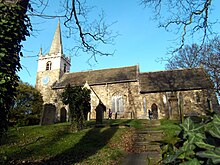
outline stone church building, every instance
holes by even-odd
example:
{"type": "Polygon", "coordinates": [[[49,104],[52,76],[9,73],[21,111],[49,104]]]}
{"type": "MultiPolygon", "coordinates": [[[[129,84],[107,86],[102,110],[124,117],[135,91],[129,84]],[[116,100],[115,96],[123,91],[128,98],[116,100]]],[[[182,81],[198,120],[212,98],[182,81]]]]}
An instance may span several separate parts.
{"type": "Polygon", "coordinates": [[[80,86],[89,88],[91,91],[91,109],[88,115],[88,119],[95,119],[97,114],[97,107],[102,107],[103,111],[103,117],[107,119],[109,110],[110,108],[114,118],[117,113],[117,118],[135,119],[149,119],[148,110],[152,110],[154,119],[168,118],[172,119],[177,118],[181,115],[196,115],[198,114],[205,115],[206,112],[216,108],[217,104],[217,100],[213,91],[213,86],[209,77],[203,68],[184,69],[149,72],[140,72],[138,65],[104,69],[100,70],[92,70],[80,72],[74,72],[70,73],[71,59],[63,54],[60,24],[59,22],[48,54],[43,55],[41,50],[39,54],[37,75],[36,82],[36,88],[41,92],[45,104],[52,104],[56,109],[54,115],[55,122],[68,120],[68,106],[63,105],[59,96],[67,84],[70,84],[74,86],[80,86]]]}

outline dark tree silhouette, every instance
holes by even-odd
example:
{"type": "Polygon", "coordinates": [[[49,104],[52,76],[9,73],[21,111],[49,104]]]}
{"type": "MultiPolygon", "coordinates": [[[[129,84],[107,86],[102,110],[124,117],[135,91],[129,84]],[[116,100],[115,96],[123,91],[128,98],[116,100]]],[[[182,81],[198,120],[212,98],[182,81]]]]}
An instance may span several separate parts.
{"type": "Polygon", "coordinates": [[[28,6],[28,0],[0,0],[0,139],[6,131],[8,126],[8,118],[7,120],[9,110],[12,103],[16,95],[16,88],[18,85],[18,81],[19,77],[15,74],[21,68],[19,55],[22,55],[21,50],[22,46],[20,42],[26,40],[26,36],[29,36],[29,31],[27,30],[31,27],[30,24],[29,19],[26,14],[28,6]]]}

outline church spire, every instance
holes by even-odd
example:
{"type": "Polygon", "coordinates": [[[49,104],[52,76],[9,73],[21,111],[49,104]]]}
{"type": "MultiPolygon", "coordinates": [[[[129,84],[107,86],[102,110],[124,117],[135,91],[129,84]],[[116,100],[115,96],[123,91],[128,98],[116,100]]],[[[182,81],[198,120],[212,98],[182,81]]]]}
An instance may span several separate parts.
{"type": "Polygon", "coordinates": [[[61,31],[60,26],[60,21],[59,19],[58,23],[54,36],[50,49],[49,54],[55,54],[59,53],[63,54],[62,45],[61,31]]]}

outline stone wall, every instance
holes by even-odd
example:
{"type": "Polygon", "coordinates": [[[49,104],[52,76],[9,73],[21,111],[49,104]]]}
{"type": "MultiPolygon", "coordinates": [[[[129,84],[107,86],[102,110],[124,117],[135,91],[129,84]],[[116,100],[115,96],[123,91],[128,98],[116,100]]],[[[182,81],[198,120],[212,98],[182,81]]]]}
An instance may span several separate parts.
{"type": "Polygon", "coordinates": [[[50,71],[39,72],[37,73],[36,84],[36,89],[40,91],[43,97],[44,103],[50,103],[54,102],[53,98],[52,96],[54,92],[51,87],[52,87],[53,84],[58,80],[59,80],[60,76],[60,71],[58,70],[48,70],[50,71]],[[42,79],[46,77],[50,78],[49,79],[48,83],[45,84],[42,79]]]}
{"type": "Polygon", "coordinates": [[[206,112],[210,110],[208,106],[207,99],[209,97],[206,90],[188,90],[190,91],[186,91],[168,92],[152,93],[142,94],[142,101],[140,100],[143,110],[138,114],[139,118],[149,118],[148,113],[144,112],[144,106],[145,108],[146,106],[146,110],[152,109],[152,105],[156,103],[158,110],[158,117],[159,119],[164,118],[170,118],[172,114],[180,114],[180,113],[184,115],[197,115],[195,114],[205,115],[206,112]],[[170,97],[171,99],[172,95],[176,98],[177,103],[175,107],[172,107],[170,97]],[[145,106],[144,105],[144,97],[146,100],[145,106]]]}
{"type": "Polygon", "coordinates": [[[56,106],[56,122],[60,122],[62,119],[60,118],[63,118],[62,114],[62,110],[65,109],[66,111],[66,121],[69,121],[69,107],[68,105],[64,105],[62,102],[61,98],[61,94],[63,91],[63,89],[55,89],[57,90],[52,90],[53,92],[51,95],[51,99],[52,103],[56,106]]]}
{"type": "MultiPolygon", "coordinates": [[[[91,113],[90,118],[93,119],[95,118],[95,110],[100,100],[106,107],[106,112],[104,113],[104,117],[108,119],[108,113],[109,109],[112,109],[112,97],[114,96],[118,96],[122,97],[123,101],[124,112],[120,113],[117,114],[117,118],[133,118],[137,116],[137,112],[140,111],[139,100],[140,95],[137,93],[139,93],[139,89],[138,82],[127,82],[123,83],[114,83],[102,85],[95,85],[91,86],[92,90],[91,97],[91,113]]],[[[115,112],[113,112],[112,116],[115,117],[115,112]]]]}
{"type": "Polygon", "coordinates": [[[151,110],[153,104],[156,104],[157,106],[158,114],[158,118],[160,119],[165,117],[166,115],[166,111],[168,108],[167,104],[163,103],[166,102],[167,102],[167,98],[164,98],[164,93],[149,93],[145,94],[141,94],[140,103],[142,108],[138,115],[138,118],[143,119],[149,119],[148,112],[148,110],[151,110]],[[147,101],[144,101],[145,100],[147,101]]]}
{"type": "MultiPolygon", "coordinates": [[[[153,105],[156,106],[158,113],[158,119],[167,118],[178,117],[179,114],[191,115],[198,114],[204,115],[208,110],[209,112],[209,107],[206,99],[210,97],[207,90],[195,90],[171,92],[166,92],[150,93],[140,94],[139,89],[138,82],[124,82],[126,83],[121,83],[98,85],[94,85],[90,86],[91,90],[91,111],[89,114],[89,119],[96,119],[96,109],[101,101],[106,108],[106,110],[104,113],[104,118],[108,118],[109,109],[112,109],[112,97],[116,95],[121,96],[123,99],[124,108],[124,112],[117,114],[117,118],[124,118],[128,119],[132,118],[143,119],[149,119],[148,110],[152,109],[153,105]],[[176,100],[176,104],[173,105],[174,107],[171,106],[170,99],[173,95],[176,100]]],[[[57,121],[61,120],[60,119],[60,110],[64,107],[67,111],[68,116],[68,106],[62,104],[62,102],[59,96],[62,93],[63,89],[57,89],[50,92],[50,99],[53,101],[57,108],[56,117],[57,121]]],[[[115,113],[113,113],[112,116],[113,120],[115,117],[115,113]]]]}

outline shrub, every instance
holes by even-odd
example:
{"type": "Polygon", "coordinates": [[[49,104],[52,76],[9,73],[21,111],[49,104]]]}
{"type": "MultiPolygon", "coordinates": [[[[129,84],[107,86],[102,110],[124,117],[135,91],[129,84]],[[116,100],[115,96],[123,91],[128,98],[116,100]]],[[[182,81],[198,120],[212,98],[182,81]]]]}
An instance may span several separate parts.
{"type": "Polygon", "coordinates": [[[194,164],[192,165],[209,164],[220,164],[220,150],[219,146],[220,142],[220,114],[215,114],[204,120],[200,123],[193,122],[190,118],[186,118],[182,125],[180,123],[181,130],[179,134],[178,133],[178,138],[177,142],[173,144],[168,142],[164,142],[162,146],[163,154],[163,158],[162,162],[165,164],[174,164],[187,165],[194,164]]]}

